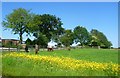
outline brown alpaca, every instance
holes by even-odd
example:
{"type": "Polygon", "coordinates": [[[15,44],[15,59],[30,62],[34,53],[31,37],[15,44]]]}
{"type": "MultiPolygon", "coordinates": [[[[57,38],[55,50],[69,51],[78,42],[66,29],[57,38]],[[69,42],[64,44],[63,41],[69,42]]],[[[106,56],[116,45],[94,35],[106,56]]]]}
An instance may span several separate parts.
{"type": "Polygon", "coordinates": [[[36,43],[35,48],[35,54],[38,54],[39,48],[39,47],[36,43]]]}
{"type": "Polygon", "coordinates": [[[53,51],[53,48],[48,48],[48,51],[53,51]]]}

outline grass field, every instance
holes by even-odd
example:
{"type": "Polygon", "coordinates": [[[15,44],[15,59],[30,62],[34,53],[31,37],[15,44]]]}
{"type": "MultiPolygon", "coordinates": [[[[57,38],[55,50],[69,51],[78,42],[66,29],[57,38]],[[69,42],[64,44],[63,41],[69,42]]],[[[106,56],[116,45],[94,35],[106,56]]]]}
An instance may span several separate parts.
{"type": "Polygon", "coordinates": [[[52,52],[43,51],[38,53],[40,54],[35,55],[34,52],[25,53],[23,52],[19,52],[3,53],[2,60],[2,75],[5,76],[117,76],[118,74],[119,69],[118,68],[118,50],[100,49],[101,50],[95,49],[72,49],[71,51],[65,50],[56,50],[52,52]]]}

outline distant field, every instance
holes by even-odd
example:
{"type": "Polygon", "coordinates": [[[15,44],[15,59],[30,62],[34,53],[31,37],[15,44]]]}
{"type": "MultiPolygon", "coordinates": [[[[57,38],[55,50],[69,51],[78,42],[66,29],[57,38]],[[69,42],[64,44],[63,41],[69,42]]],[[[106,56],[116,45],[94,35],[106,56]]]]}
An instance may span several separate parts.
{"type": "Polygon", "coordinates": [[[59,56],[69,57],[77,59],[90,61],[103,62],[109,62],[118,63],[118,50],[114,50],[113,48],[113,50],[107,49],[99,49],[101,50],[97,49],[74,49],[76,50],[72,49],[71,51],[65,50],[57,50],[53,52],[46,52],[42,51],[44,52],[39,52],[39,55],[46,55],[57,56],[61,57],[59,56]]]}
{"type": "Polygon", "coordinates": [[[7,52],[3,53],[2,62],[3,69],[2,74],[6,76],[54,76],[52,75],[57,76],[113,76],[118,75],[118,50],[100,49],[72,49],[71,51],[65,50],[56,50],[52,52],[42,51],[38,53],[40,54],[35,55],[34,52],[25,53],[23,52],[13,52],[9,53],[7,52]]]}
{"type": "MultiPolygon", "coordinates": [[[[2,58],[0,56],[0,76],[2,76],[2,58]]],[[[2,55],[2,52],[0,50],[0,55],[2,55]]]]}

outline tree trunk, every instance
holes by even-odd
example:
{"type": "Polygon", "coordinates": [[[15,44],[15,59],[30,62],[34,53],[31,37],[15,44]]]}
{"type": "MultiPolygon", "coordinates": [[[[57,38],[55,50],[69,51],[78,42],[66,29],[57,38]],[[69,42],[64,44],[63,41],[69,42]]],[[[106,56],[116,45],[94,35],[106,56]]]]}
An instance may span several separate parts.
{"type": "Polygon", "coordinates": [[[81,44],[81,48],[83,48],[83,44],[84,43],[80,42],[81,44]]]}
{"type": "Polygon", "coordinates": [[[22,44],[22,33],[21,31],[19,35],[20,37],[20,44],[22,44]]]}
{"type": "Polygon", "coordinates": [[[100,49],[100,46],[98,46],[98,49],[100,49]]]}

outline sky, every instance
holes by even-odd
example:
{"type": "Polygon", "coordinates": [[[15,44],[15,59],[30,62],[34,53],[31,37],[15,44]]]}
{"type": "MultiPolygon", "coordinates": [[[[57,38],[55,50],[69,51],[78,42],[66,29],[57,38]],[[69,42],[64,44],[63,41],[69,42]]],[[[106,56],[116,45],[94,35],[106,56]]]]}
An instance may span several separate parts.
{"type": "Polygon", "coordinates": [[[119,0],[0,0],[3,2],[119,2],[119,0]]]}
{"type": "MultiPolygon", "coordinates": [[[[112,42],[113,46],[114,47],[118,47],[118,3],[116,2],[2,2],[2,18],[0,18],[0,20],[2,20],[3,21],[8,14],[12,13],[13,9],[24,8],[28,10],[32,9],[31,10],[31,12],[37,14],[48,14],[55,15],[60,18],[63,23],[63,27],[66,29],[72,29],[72,30],[77,26],[85,26],[90,33],[91,29],[97,29],[99,31],[104,33],[108,39],[108,40],[112,42]]],[[[5,39],[11,38],[12,39],[19,39],[18,36],[19,35],[15,35],[9,30],[4,30],[5,29],[0,26],[0,29],[2,29],[2,34],[0,34],[1,37],[5,39]]],[[[23,40],[26,40],[28,38],[24,33],[23,38],[23,40]]],[[[35,38],[31,37],[33,38],[29,37],[29,38],[33,39],[35,38]]]]}

